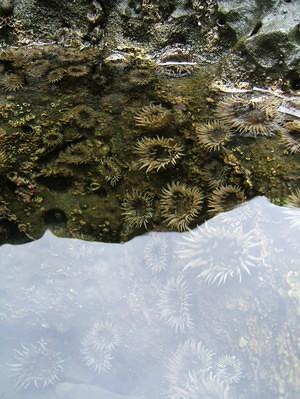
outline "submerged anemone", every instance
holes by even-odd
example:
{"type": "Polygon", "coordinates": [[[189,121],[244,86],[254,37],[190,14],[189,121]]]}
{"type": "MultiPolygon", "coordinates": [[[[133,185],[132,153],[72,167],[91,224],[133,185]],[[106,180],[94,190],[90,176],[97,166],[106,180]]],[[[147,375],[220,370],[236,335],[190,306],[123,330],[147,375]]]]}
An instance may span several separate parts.
{"type": "Polygon", "coordinates": [[[15,382],[16,388],[20,390],[22,389],[35,388],[37,389],[46,388],[51,385],[53,385],[59,381],[63,368],[64,361],[61,353],[53,351],[43,339],[35,343],[28,346],[23,345],[15,351],[16,353],[14,363],[9,365],[11,375],[15,382]]]}
{"type": "Polygon", "coordinates": [[[63,68],[56,68],[48,73],[47,77],[47,81],[50,83],[56,83],[63,79],[63,78],[65,75],[65,69],[63,68]]]}
{"type": "Polygon", "coordinates": [[[124,199],[122,203],[122,213],[124,220],[130,227],[135,228],[140,228],[144,226],[146,228],[148,224],[151,220],[153,216],[154,211],[152,203],[152,197],[149,193],[143,192],[138,189],[132,189],[131,191],[126,193],[124,199]]]}
{"type": "Polygon", "coordinates": [[[14,73],[6,73],[2,79],[1,81],[1,85],[8,91],[16,91],[23,87],[24,83],[24,81],[22,77],[21,76],[14,73]]]}
{"type": "Polygon", "coordinates": [[[135,153],[140,156],[137,163],[141,169],[145,168],[147,173],[154,171],[158,171],[165,168],[176,164],[177,160],[183,156],[183,146],[178,143],[175,139],[156,136],[155,138],[148,138],[146,137],[138,141],[134,148],[135,153]]]}
{"type": "MultiPolygon", "coordinates": [[[[204,376],[211,370],[214,356],[214,353],[207,348],[201,341],[197,341],[193,339],[189,339],[184,342],[179,344],[175,352],[170,357],[166,379],[168,382],[170,387],[168,396],[173,398],[178,397],[182,398],[182,396],[175,396],[176,392],[180,391],[188,393],[194,386],[194,383],[204,376]]],[[[188,395],[183,397],[189,399],[191,397],[188,395]]],[[[202,396],[198,397],[202,399],[202,396]]],[[[203,396],[205,399],[207,396],[203,396]]]]}
{"type": "Polygon", "coordinates": [[[88,344],[83,342],[81,352],[83,356],[83,360],[86,366],[90,368],[99,375],[108,372],[112,367],[112,363],[113,357],[110,351],[103,349],[96,349],[88,344]]]}
{"type": "Polygon", "coordinates": [[[209,199],[208,204],[209,212],[212,214],[216,214],[221,212],[225,212],[231,210],[246,200],[245,192],[239,187],[234,185],[222,185],[215,189],[212,193],[209,199]]]}
{"type": "Polygon", "coordinates": [[[120,337],[118,332],[112,323],[108,321],[101,321],[95,323],[86,333],[81,344],[85,347],[89,347],[97,352],[102,350],[107,351],[111,351],[117,348],[120,342],[120,337]]]}
{"type": "Polygon", "coordinates": [[[210,373],[203,374],[198,378],[192,378],[191,388],[189,390],[188,399],[198,399],[202,398],[209,399],[207,398],[220,399],[228,399],[232,398],[228,384],[227,384],[216,375],[215,376],[212,372],[208,372],[210,373]]]}
{"type": "Polygon", "coordinates": [[[298,186],[292,194],[290,194],[287,200],[287,206],[284,210],[285,215],[287,220],[291,223],[291,227],[300,228],[300,189],[298,186]]]}
{"type": "Polygon", "coordinates": [[[192,306],[190,302],[191,293],[187,285],[182,276],[178,276],[177,278],[172,278],[168,280],[165,286],[161,291],[159,295],[159,299],[158,306],[162,320],[170,327],[174,329],[177,332],[183,332],[190,329],[194,326],[192,319],[190,310],[192,306]]]}
{"type": "Polygon", "coordinates": [[[218,360],[216,368],[216,375],[220,380],[229,385],[239,382],[242,376],[242,372],[241,363],[235,356],[231,356],[225,355],[218,360]]]}
{"type": "Polygon", "coordinates": [[[87,65],[73,65],[71,66],[67,67],[65,71],[66,75],[74,77],[80,77],[84,76],[88,74],[90,69],[87,65]]]}
{"type": "Polygon", "coordinates": [[[258,263],[262,261],[262,256],[258,254],[261,249],[260,242],[256,235],[251,232],[244,233],[240,227],[235,228],[215,227],[211,227],[206,224],[197,228],[184,236],[182,241],[178,244],[182,247],[178,251],[178,256],[185,261],[185,269],[200,269],[200,273],[197,274],[197,278],[205,282],[209,285],[221,285],[225,284],[227,280],[237,280],[241,283],[243,274],[251,275],[251,269],[256,267],[258,263]]]}
{"type": "Polygon", "coordinates": [[[280,134],[280,141],[284,146],[288,152],[293,154],[296,153],[300,153],[300,121],[291,121],[287,123],[286,123],[283,129],[281,129],[280,134]]]}
{"type": "Polygon", "coordinates": [[[116,161],[116,160],[111,157],[103,157],[100,161],[98,171],[99,169],[100,174],[104,177],[105,181],[109,183],[112,187],[114,187],[122,177],[121,170],[121,169],[116,161]]]}
{"type": "Polygon", "coordinates": [[[50,130],[44,134],[42,140],[46,147],[51,149],[56,147],[61,144],[62,144],[63,140],[63,135],[56,129],[52,129],[50,130]]]}
{"type": "Polygon", "coordinates": [[[170,124],[172,117],[171,112],[167,109],[160,105],[151,104],[147,106],[144,106],[141,110],[136,113],[135,117],[136,126],[143,128],[150,131],[162,129],[166,127],[170,124]]]}
{"type": "Polygon", "coordinates": [[[196,139],[199,145],[208,151],[217,151],[222,150],[223,146],[227,144],[232,136],[227,126],[224,126],[224,123],[219,120],[213,120],[215,121],[199,124],[195,124],[196,139]]]}
{"type": "Polygon", "coordinates": [[[145,246],[144,253],[144,258],[146,267],[151,270],[152,273],[159,273],[165,270],[167,266],[167,241],[158,235],[154,234],[151,234],[145,246]]]}
{"type": "Polygon", "coordinates": [[[203,196],[200,190],[196,187],[191,187],[179,182],[173,182],[167,185],[167,187],[162,190],[160,205],[161,203],[161,214],[168,226],[179,231],[186,230],[194,220],[198,217],[202,207],[203,200],[203,196]]]}
{"type": "Polygon", "coordinates": [[[69,117],[70,120],[74,120],[77,125],[82,128],[91,128],[95,126],[96,120],[96,115],[97,115],[95,110],[89,106],[82,104],[74,107],[72,111],[70,112],[69,117]]]}
{"type": "Polygon", "coordinates": [[[240,96],[232,96],[219,104],[218,106],[217,113],[218,117],[231,128],[243,135],[251,137],[262,136],[272,136],[278,128],[278,122],[279,114],[277,110],[279,103],[266,97],[255,97],[247,98],[240,96]]]}
{"type": "MultiPolygon", "coordinates": [[[[126,76],[126,81],[130,83],[131,85],[136,86],[141,86],[141,87],[149,85],[153,80],[154,79],[151,68],[145,68],[139,67],[141,68],[134,68],[129,71],[126,76]]],[[[137,117],[138,113],[136,116],[137,117]]]]}
{"type": "Polygon", "coordinates": [[[77,143],[70,146],[62,153],[60,155],[58,159],[59,164],[60,163],[64,163],[72,165],[81,165],[89,163],[91,160],[91,155],[89,150],[86,145],[85,145],[81,143],[77,143]]]}
{"type": "Polygon", "coordinates": [[[44,76],[48,71],[51,65],[51,64],[48,60],[42,59],[38,59],[29,62],[26,68],[26,74],[29,76],[37,78],[44,76]]]}

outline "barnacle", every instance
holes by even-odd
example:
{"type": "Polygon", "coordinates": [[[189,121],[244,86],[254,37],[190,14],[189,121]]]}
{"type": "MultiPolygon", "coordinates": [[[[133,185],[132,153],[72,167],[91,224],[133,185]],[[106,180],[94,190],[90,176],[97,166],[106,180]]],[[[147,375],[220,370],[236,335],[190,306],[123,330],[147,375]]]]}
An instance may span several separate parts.
{"type": "Polygon", "coordinates": [[[284,127],[280,131],[280,141],[284,146],[288,152],[293,154],[296,153],[300,153],[300,122],[298,121],[291,121],[286,123],[284,127]]]}
{"type": "Polygon", "coordinates": [[[8,91],[16,91],[23,87],[24,82],[21,76],[14,73],[6,73],[2,79],[1,81],[1,85],[8,91]]]}
{"type": "Polygon", "coordinates": [[[162,320],[166,322],[166,324],[172,328],[177,332],[183,332],[193,327],[193,323],[191,315],[191,305],[190,301],[191,293],[187,285],[182,276],[178,276],[177,278],[172,278],[167,281],[165,287],[161,291],[159,295],[159,299],[158,306],[162,320]]]}
{"type": "Polygon", "coordinates": [[[208,151],[218,151],[222,149],[225,144],[229,141],[232,135],[229,130],[227,126],[219,120],[213,120],[215,121],[199,124],[194,125],[196,135],[196,139],[199,144],[203,148],[208,151]]]}
{"type": "Polygon", "coordinates": [[[243,135],[252,137],[261,136],[272,136],[276,130],[278,130],[279,113],[277,110],[279,104],[278,104],[277,100],[272,100],[263,96],[259,97],[251,97],[233,96],[219,103],[217,110],[218,117],[226,123],[229,127],[243,135]]]}
{"type": "Polygon", "coordinates": [[[74,77],[81,77],[88,74],[90,69],[87,65],[74,65],[67,67],[65,70],[65,74],[74,77]]]}
{"type": "Polygon", "coordinates": [[[63,68],[56,68],[48,73],[47,77],[47,81],[50,83],[56,83],[63,79],[63,78],[65,75],[65,69],[63,68]]]}
{"type": "Polygon", "coordinates": [[[100,161],[98,169],[100,173],[104,178],[111,186],[115,186],[117,183],[121,178],[121,169],[118,164],[116,160],[111,157],[103,157],[100,161]]]}
{"type": "Polygon", "coordinates": [[[96,120],[96,113],[93,108],[83,104],[82,104],[75,106],[69,115],[69,120],[74,120],[77,125],[82,128],[91,128],[95,126],[96,120]]]}
{"type": "Polygon", "coordinates": [[[56,129],[51,129],[45,133],[42,138],[43,142],[44,143],[46,147],[51,149],[63,143],[63,135],[56,129]]]}
{"type": "Polygon", "coordinates": [[[34,388],[38,389],[45,388],[58,382],[63,369],[64,361],[60,352],[56,352],[49,347],[46,341],[42,340],[28,346],[23,345],[18,349],[16,351],[14,363],[10,364],[9,367],[11,372],[11,376],[14,380],[17,389],[23,389],[34,388]]]}
{"type": "Polygon", "coordinates": [[[167,187],[162,190],[160,205],[161,205],[161,214],[168,226],[174,229],[181,231],[186,230],[189,226],[199,215],[201,208],[202,208],[203,196],[200,190],[196,187],[191,187],[179,182],[173,182],[167,185],[167,187]]]}
{"type": "Polygon", "coordinates": [[[166,127],[170,124],[172,117],[171,112],[167,109],[160,105],[150,104],[151,105],[145,106],[135,114],[135,121],[137,126],[151,131],[156,130],[162,129],[166,127]]]}
{"type": "Polygon", "coordinates": [[[128,223],[129,227],[136,228],[146,227],[152,218],[154,212],[152,204],[152,197],[149,193],[143,192],[138,189],[132,189],[131,191],[126,193],[124,199],[122,203],[122,213],[125,223],[128,223]]]}
{"type": "Polygon", "coordinates": [[[237,186],[233,185],[221,185],[213,191],[209,199],[208,204],[209,212],[212,214],[216,214],[222,212],[228,211],[232,209],[246,200],[245,194],[241,188],[237,186]]]}
{"type": "MultiPolygon", "coordinates": [[[[193,339],[189,339],[179,344],[175,352],[171,356],[169,360],[168,369],[166,377],[170,387],[168,397],[173,398],[177,397],[182,398],[181,396],[176,396],[176,393],[181,392],[188,392],[193,388],[195,381],[197,381],[211,370],[213,363],[214,353],[205,346],[203,342],[193,339]]],[[[199,396],[199,398],[206,398],[211,396],[199,396]]],[[[191,397],[188,395],[182,397],[186,399],[191,397]]]]}
{"type": "Polygon", "coordinates": [[[137,163],[141,169],[145,168],[146,172],[157,171],[176,164],[177,160],[183,156],[183,146],[178,143],[175,139],[171,138],[166,138],[157,136],[154,138],[144,138],[138,141],[134,148],[135,153],[139,156],[137,163]]]}
{"type": "Polygon", "coordinates": [[[262,259],[259,253],[261,248],[259,240],[251,231],[244,233],[240,227],[234,228],[216,227],[212,227],[205,224],[185,235],[179,245],[178,254],[185,262],[185,270],[196,268],[201,270],[196,277],[210,285],[221,285],[226,283],[226,281],[232,279],[241,282],[243,274],[251,275],[251,268],[255,268],[262,259]]]}

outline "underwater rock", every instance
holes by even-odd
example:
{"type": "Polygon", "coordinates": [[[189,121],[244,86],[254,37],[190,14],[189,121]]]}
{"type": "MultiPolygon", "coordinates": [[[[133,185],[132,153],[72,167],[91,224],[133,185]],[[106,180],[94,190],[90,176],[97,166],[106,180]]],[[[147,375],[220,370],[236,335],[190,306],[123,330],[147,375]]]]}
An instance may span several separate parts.
{"type": "Polygon", "coordinates": [[[132,396],[128,396],[122,395],[106,390],[94,385],[84,384],[73,384],[65,382],[64,383],[58,384],[56,388],[56,393],[59,399],[87,399],[85,398],[94,399],[142,399],[142,397],[132,396]]]}

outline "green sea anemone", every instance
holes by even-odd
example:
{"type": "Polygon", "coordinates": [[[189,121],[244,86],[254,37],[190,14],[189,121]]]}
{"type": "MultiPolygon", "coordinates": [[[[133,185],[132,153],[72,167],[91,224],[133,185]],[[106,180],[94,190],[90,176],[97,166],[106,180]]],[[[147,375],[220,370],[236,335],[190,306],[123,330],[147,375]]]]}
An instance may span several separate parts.
{"type": "Polygon", "coordinates": [[[2,79],[1,82],[1,84],[5,89],[6,90],[11,92],[12,91],[14,92],[22,88],[24,84],[24,81],[22,77],[21,76],[14,73],[6,73],[2,79]]]}
{"type": "Polygon", "coordinates": [[[232,129],[243,135],[251,137],[262,136],[273,136],[279,127],[278,123],[279,119],[279,113],[277,109],[279,105],[278,101],[265,97],[252,97],[232,96],[223,101],[220,102],[217,109],[217,114],[220,119],[232,129]]]}
{"type": "Polygon", "coordinates": [[[232,136],[227,126],[223,125],[225,124],[219,120],[215,120],[210,122],[200,124],[200,123],[194,125],[196,135],[196,139],[199,145],[208,151],[219,151],[228,143],[232,136]]]}
{"type": "Polygon", "coordinates": [[[298,121],[291,121],[286,123],[284,127],[280,131],[280,141],[289,153],[300,153],[300,122],[298,121]]]}
{"type": "Polygon", "coordinates": [[[173,182],[167,185],[162,191],[160,203],[161,209],[161,215],[169,227],[176,230],[181,231],[187,230],[191,224],[199,215],[202,208],[203,198],[202,192],[196,187],[190,187],[185,184],[178,182],[173,182]]]}
{"type": "Polygon", "coordinates": [[[82,128],[91,128],[95,126],[96,122],[96,115],[97,115],[93,108],[83,104],[82,104],[75,106],[71,112],[70,111],[69,118],[70,120],[74,120],[77,125],[82,128]]]}
{"type": "Polygon", "coordinates": [[[136,228],[147,227],[153,216],[154,209],[152,204],[153,198],[149,193],[140,191],[139,189],[132,189],[131,191],[126,193],[124,199],[122,203],[122,213],[125,223],[129,225],[132,228],[136,228]]]}
{"type": "Polygon", "coordinates": [[[115,160],[111,157],[103,157],[100,161],[99,167],[98,169],[100,173],[109,184],[114,187],[118,182],[121,178],[121,169],[116,160],[115,160]]]}
{"type": "Polygon", "coordinates": [[[51,129],[45,133],[42,139],[45,146],[50,149],[54,148],[63,143],[63,135],[56,129],[51,129]]]}
{"type": "Polygon", "coordinates": [[[246,199],[244,191],[239,187],[235,185],[222,185],[215,189],[212,193],[209,199],[208,203],[209,213],[213,214],[217,214],[221,212],[229,211],[239,204],[243,203],[246,199]]]}
{"type": "Polygon", "coordinates": [[[178,143],[175,139],[156,136],[155,138],[151,138],[145,137],[138,141],[134,148],[134,152],[139,156],[137,163],[141,169],[146,169],[146,172],[159,171],[168,167],[169,166],[174,166],[177,162],[183,155],[183,146],[178,143]]]}
{"type": "Polygon", "coordinates": [[[165,128],[170,124],[172,117],[171,112],[167,109],[160,105],[150,104],[149,106],[144,106],[141,110],[137,112],[135,116],[135,120],[136,126],[143,128],[146,130],[153,131],[165,128]]]}

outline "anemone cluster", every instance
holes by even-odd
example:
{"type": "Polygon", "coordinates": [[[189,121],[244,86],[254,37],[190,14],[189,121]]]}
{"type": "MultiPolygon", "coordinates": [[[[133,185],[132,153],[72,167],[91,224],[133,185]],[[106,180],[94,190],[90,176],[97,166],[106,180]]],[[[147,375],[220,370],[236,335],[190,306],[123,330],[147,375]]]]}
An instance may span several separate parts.
{"type": "MultiPolygon", "coordinates": [[[[3,47],[0,51],[2,95],[0,99],[0,175],[0,185],[5,201],[12,204],[12,215],[21,203],[27,211],[16,215],[17,231],[19,224],[26,237],[38,237],[47,226],[47,212],[57,208],[65,217],[65,233],[71,236],[89,239],[124,241],[143,231],[156,230],[185,231],[219,213],[228,211],[255,195],[264,193],[276,199],[273,180],[288,173],[282,166],[297,170],[298,136],[299,125],[291,115],[287,116],[280,112],[281,98],[265,91],[247,90],[237,94],[216,94],[212,87],[213,71],[208,72],[199,67],[199,61],[187,46],[169,46],[150,56],[134,48],[120,47],[104,55],[103,65],[99,66],[100,51],[97,47],[79,48],[72,46],[64,48],[53,43],[18,47],[3,47]],[[290,156],[294,163],[290,166],[277,156],[277,142],[284,156],[290,156]],[[267,153],[266,140],[275,148],[276,161],[267,153]],[[277,160],[282,163],[278,169],[277,160]]],[[[288,179],[281,178],[284,196],[289,192],[288,179]]],[[[63,227],[58,223],[58,235],[63,227]]]]}

